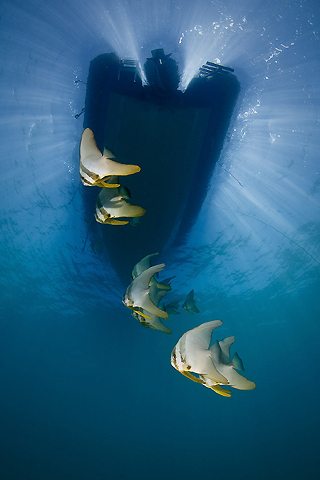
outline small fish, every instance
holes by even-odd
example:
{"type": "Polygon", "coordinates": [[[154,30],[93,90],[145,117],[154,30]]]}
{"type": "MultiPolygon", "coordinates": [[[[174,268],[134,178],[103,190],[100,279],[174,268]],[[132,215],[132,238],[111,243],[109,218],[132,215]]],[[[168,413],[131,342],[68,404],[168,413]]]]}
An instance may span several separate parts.
{"type": "Polygon", "coordinates": [[[164,305],[164,309],[168,314],[169,315],[176,315],[181,313],[177,311],[177,310],[179,306],[179,302],[183,299],[179,299],[173,301],[168,304],[164,305]]]}
{"type": "Polygon", "coordinates": [[[182,307],[185,310],[189,313],[192,314],[191,310],[196,313],[200,313],[198,309],[195,304],[194,295],[194,290],[191,290],[188,294],[186,299],[182,307]]]}

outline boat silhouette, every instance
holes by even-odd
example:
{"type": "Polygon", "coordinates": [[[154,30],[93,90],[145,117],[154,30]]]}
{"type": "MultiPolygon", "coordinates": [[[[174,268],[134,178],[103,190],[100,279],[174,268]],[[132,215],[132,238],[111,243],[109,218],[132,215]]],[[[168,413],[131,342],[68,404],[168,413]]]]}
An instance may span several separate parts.
{"type": "MultiPolygon", "coordinates": [[[[220,154],[240,88],[239,83],[232,69],[209,61],[201,67],[184,92],[178,89],[180,78],[177,62],[161,49],[155,49],[147,60],[143,71],[137,61],[121,59],[114,53],[101,54],[91,61],[88,75],[83,128],[91,128],[100,152],[107,148],[115,153],[120,162],[141,166],[141,172],[121,178],[119,182],[131,192],[132,202],[144,208],[147,213],[138,220],[134,219],[126,225],[101,225],[101,231],[110,261],[121,280],[127,283],[132,268],[141,258],[150,253],[161,252],[168,243],[175,245],[183,242],[197,218],[207,191],[212,172],[220,154]]],[[[83,187],[82,192],[87,216],[94,215],[95,204],[99,191],[98,187],[83,187]]]]}

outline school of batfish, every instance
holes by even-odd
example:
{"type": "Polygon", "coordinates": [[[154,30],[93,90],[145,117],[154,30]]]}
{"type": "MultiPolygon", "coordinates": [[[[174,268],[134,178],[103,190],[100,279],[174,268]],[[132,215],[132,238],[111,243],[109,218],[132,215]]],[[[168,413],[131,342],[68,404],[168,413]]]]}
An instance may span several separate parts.
{"type": "MultiPolygon", "coordinates": [[[[213,320],[202,324],[184,333],[175,346],[171,355],[171,365],[189,379],[211,389],[218,394],[227,397],[231,397],[231,392],[221,387],[225,386],[243,390],[253,390],[256,384],[237,373],[244,370],[242,361],[238,354],[230,355],[230,349],[235,340],[234,336],[227,337],[210,345],[213,331],[223,323],[219,320],[213,320]]],[[[115,161],[116,155],[105,147],[103,155],[98,148],[92,130],[86,128],[82,135],[80,146],[80,175],[83,185],[102,187],[96,202],[95,218],[98,223],[113,225],[123,225],[128,224],[130,220],[118,220],[118,218],[134,218],[143,216],[146,212],[145,208],[129,203],[130,193],[126,187],[120,187],[119,177],[133,174],[140,171],[140,166],[123,164],[115,161]]],[[[155,253],[146,256],[133,267],[131,283],[127,288],[122,301],[124,305],[132,311],[133,317],[139,321],[142,326],[171,334],[172,332],[162,321],[169,320],[168,316],[179,314],[178,308],[181,298],[164,305],[163,300],[167,293],[172,290],[170,283],[174,276],[159,282],[157,275],[166,267],[163,263],[152,266],[151,262],[152,258],[159,254],[155,253]]],[[[188,313],[200,313],[195,303],[194,290],[190,290],[182,307],[188,313]]]]}

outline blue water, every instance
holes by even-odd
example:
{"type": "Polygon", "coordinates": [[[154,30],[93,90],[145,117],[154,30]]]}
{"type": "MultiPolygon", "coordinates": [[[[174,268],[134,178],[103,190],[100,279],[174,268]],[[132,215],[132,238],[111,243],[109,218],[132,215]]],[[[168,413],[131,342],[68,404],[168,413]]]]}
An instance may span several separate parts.
{"type": "Polygon", "coordinates": [[[319,475],[319,387],[318,344],[320,312],[320,180],[319,172],[320,70],[319,4],[314,1],[273,1],[143,0],[139,1],[3,0],[0,5],[1,238],[0,409],[0,480],[98,480],[232,478],[251,480],[316,479],[319,475]],[[88,242],[83,251],[87,230],[78,171],[78,150],[83,121],[74,117],[84,107],[86,81],[90,60],[108,50],[143,62],[153,48],[162,47],[178,61],[185,85],[207,59],[233,67],[242,85],[239,101],[201,213],[185,245],[163,252],[167,276],[176,275],[172,285],[179,297],[194,288],[200,314],[192,316],[185,312],[171,319],[172,336],[141,327],[121,303],[123,289],[104,252],[93,252],[88,242]],[[224,321],[217,338],[236,335],[236,349],[243,360],[247,377],[258,385],[254,391],[233,391],[232,398],[224,398],[180,375],[170,364],[170,351],[183,333],[201,323],[216,319],[224,321]]]}

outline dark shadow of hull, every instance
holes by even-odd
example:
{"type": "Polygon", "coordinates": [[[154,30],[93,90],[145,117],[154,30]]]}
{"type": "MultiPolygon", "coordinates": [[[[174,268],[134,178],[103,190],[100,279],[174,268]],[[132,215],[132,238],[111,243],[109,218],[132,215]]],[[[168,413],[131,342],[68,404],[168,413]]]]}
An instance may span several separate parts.
{"type": "MultiPolygon", "coordinates": [[[[95,58],[90,65],[87,85],[84,126],[93,130],[99,148],[102,152],[105,146],[114,151],[120,161],[141,166],[141,173],[120,178],[121,185],[129,187],[133,203],[141,206],[148,211],[137,226],[127,225],[121,226],[101,225],[104,240],[112,263],[121,280],[127,283],[133,266],[145,255],[161,251],[170,237],[175,243],[181,242],[196,220],[206,193],[214,166],[219,157],[240,88],[237,78],[229,71],[214,69],[210,75],[203,75],[193,79],[184,93],[176,90],[165,94],[157,92],[150,86],[143,86],[136,68],[125,69],[116,54],[104,54],[95,58]]],[[[82,187],[84,201],[88,216],[93,214],[99,189],[95,187],[82,187]]]]}

